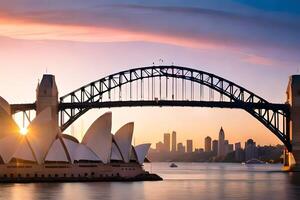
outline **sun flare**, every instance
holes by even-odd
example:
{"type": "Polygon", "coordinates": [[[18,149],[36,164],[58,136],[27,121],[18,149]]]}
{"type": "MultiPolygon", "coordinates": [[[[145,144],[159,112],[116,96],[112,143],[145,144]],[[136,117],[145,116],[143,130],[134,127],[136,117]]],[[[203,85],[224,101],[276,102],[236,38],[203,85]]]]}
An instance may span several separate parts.
{"type": "Polygon", "coordinates": [[[20,134],[22,135],[26,135],[28,132],[27,128],[23,127],[21,128],[20,129],[20,134]]]}

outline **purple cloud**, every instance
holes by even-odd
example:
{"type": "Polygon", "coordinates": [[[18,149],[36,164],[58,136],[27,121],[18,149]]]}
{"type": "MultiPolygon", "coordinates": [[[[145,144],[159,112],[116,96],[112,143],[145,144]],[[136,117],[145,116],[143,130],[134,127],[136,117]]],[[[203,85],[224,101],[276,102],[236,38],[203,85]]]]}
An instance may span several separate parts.
{"type": "Polygon", "coordinates": [[[198,4],[187,1],[187,5],[183,2],[177,1],[174,3],[170,1],[164,2],[154,1],[154,3],[142,4],[134,1],[130,1],[126,3],[122,1],[114,1],[108,3],[104,1],[87,1],[83,3],[79,1],[62,1],[58,3],[51,4],[47,1],[36,2],[32,0],[29,4],[10,2],[0,3],[0,12],[6,17],[17,18],[22,20],[54,25],[67,25],[97,28],[106,28],[126,31],[137,34],[144,34],[158,36],[182,39],[200,43],[207,42],[215,46],[250,49],[281,49],[284,51],[300,52],[300,16],[294,13],[290,14],[286,12],[276,12],[259,10],[237,2],[225,1],[224,5],[221,9],[217,1],[206,3],[202,1],[198,4]]]}

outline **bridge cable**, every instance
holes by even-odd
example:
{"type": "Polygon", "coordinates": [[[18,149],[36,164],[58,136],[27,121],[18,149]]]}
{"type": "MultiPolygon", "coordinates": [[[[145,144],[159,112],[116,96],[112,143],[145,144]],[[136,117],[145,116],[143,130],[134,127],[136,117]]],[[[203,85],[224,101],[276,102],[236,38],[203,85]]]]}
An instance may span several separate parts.
{"type": "Polygon", "coordinates": [[[159,93],[160,101],[162,99],[161,96],[161,76],[159,76],[159,93]]]}

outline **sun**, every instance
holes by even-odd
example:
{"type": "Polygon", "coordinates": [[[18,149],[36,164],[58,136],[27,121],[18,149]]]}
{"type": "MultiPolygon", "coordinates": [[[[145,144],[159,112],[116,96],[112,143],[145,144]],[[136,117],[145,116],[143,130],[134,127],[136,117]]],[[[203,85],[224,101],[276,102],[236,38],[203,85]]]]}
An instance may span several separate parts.
{"type": "Polygon", "coordinates": [[[27,128],[23,127],[21,128],[20,129],[20,134],[22,135],[26,135],[28,132],[27,128]]]}

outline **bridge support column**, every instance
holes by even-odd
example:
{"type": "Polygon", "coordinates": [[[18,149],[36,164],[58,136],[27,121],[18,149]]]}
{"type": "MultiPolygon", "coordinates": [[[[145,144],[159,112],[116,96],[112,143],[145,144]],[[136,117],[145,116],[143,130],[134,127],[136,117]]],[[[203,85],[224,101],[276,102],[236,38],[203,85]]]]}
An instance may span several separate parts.
{"type": "Polygon", "coordinates": [[[300,171],[300,75],[293,75],[291,76],[290,76],[288,85],[287,90],[287,103],[289,103],[290,107],[290,121],[289,125],[290,131],[290,136],[292,147],[292,152],[285,152],[285,167],[289,170],[296,171],[300,171]]]}
{"type": "Polygon", "coordinates": [[[52,119],[56,122],[58,123],[58,91],[54,76],[49,74],[44,74],[41,83],[39,83],[36,92],[36,110],[37,114],[38,114],[46,108],[49,107],[51,108],[52,119]]]}

